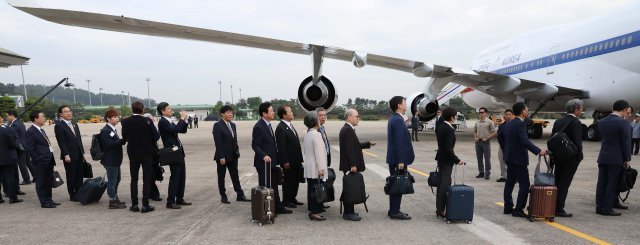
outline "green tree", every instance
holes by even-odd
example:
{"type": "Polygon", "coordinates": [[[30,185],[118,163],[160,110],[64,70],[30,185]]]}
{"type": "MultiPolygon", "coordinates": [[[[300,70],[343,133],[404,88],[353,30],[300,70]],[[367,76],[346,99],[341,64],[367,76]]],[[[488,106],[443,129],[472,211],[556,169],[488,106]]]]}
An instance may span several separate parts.
{"type": "Polygon", "coordinates": [[[257,111],[257,110],[259,106],[262,102],[262,101],[261,97],[249,97],[248,99],[247,97],[247,102],[250,109],[253,110],[257,111]]]}
{"type": "Polygon", "coordinates": [[[7,111],[16,109],[16,104],[11,97],[5,96],[1,97],[0,98],[0,113],[3,114],[7,111]]]}
{"type": "Polygon", "coordinates": [[[121,105],[120,108],[120,113],[122,117],[128,117],[132,115],[132,111],[130,107],[126,105],[121,105]]]}

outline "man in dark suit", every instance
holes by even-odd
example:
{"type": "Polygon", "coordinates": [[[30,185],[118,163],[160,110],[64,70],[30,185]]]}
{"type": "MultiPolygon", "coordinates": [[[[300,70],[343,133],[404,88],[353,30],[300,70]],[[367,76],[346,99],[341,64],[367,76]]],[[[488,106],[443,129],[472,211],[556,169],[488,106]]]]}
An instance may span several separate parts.
{"type": "Polygon", "coordinates": [[[546,155],[546,150],[541,150],[528,140],[526,124],[524,120],[528,115],[528,107],[522,102],[518,102],[512,107],[513,113],[517,117],[505,124],[503,131],[500,135],[505,145],[503,155],[505,161],[507,165],[507,178],[504,189],[504,214],[511,214],[515,217],[527,217],[524,210],[528,198],[530,185],[528,169],[529,159],[527,151],[530,151],[536,155],[542,156],[546,155]],[[519,189],[516,205],[514,209],[513,203],[512,194],[516,181],[519,185],[519,189]]]}
{"type": "Polygon", "coordinates": [[[122,121],[122,136],[124,140],[128,142],[127,147],[127,151],[130,165],[131,181],[130,183],[132,204],[129,211],[136,212],[147,213],[155,210],[155,207],[149,205],[149,201],[151,194],[152,187],[155,181],[154,168],[156,151],[157,147],[156,143],[160,135],[152,120],[141,115],[144,111],[144,104],[139,101],[135,101],[131,107],[133,115],[127,118],[122,121]],[[142,167],[143,174],[142,209],[138,208],[138,180],[140,167],[142,167]]]}
{"type": "MultiPolygon", "coordinates": [[[[496,182],[506,182],[507,176],[507,168],[503,153],[504,149],[504,142],[502,138],[496,136],[499,144],[498,157],[499,160],[501,173],[500,174],[500,178],[498,178],[496,182]]],[[[510,109],[506,109],[503,115],[503,119],[502,123],[498,126],[497,135],[501,134],[503,132],[504,126],[506,123],[514,118],[513,111],[510,109]]]]}
{"type": "MultiPolygon", "coordinates": [[[[348,172],[362,172],[365,170],[365,166],[362,149],[367,149],[376,144],[375,142],[360,142],[356,134],[355,129],[359,122],[359,113],[354,109],[347,109],[344,114],[345,124],[342,128],[339,133],[340,157],[340,165],[339,170],[345,174],[348,172]]],[[[347,220],[356,221],[362,220],[359,214],[354,212],[354,204],[350,203],[344,203],[344,210],[343,219],[347,220]]]]}
{"type": "Polygon", "coordinates": [[[55,163],[52,146],[46,133],[42,128],[45,123],[45,114],[37,110],[31,112],[29,117],[33,124],[27,131],[25,135],[24,147],[27,153],[33,162],[36,181],[36,192],[42,208],[54,208],[61,203],[58,203],[52,200],[52,192],[53,170],[55,163]]]}
{"type": "MultiPolygon", "coordinates": [[[[327,166],[331,166],[331,149],[329,140],[324,125],[327,119],[327,114],[326,109],[325,109],[321,107],[317,107],[316,110],[320,124],[319,132],[321,133],[325,146],[325,147],[327,154],[327,166]]],[[[327,206],[324,207],[327,208],[327,206]]]]}
{"type": "Polygon", "coordinates": [[[72,201],[77,202],[76,195],[83,182],[84,172],[84,149],[81,138],[81,134],[78,125],[74,122],[72,122],[72,117],[73,115],[70,107],[66,105],[63,105],[58,108],[58,113],[61,119],[61,120],[57,122],[54,128],[56,139],[61,152],[60,157],[63,162],[65,169],[67,181],[66,183],[71,202],[72,201]]]}
{"type": "Polygon", "coordinates": [[[7,113],[7,118],[10,124],[10,128],[16,132],[18,138],[17,141],[18,150],[17,148],[18,160],[18,167],[23,180],[19,185],[27,185],[31,183],[31,178],[29,173],[33,174],[33,167],[27,163],[26,155],[23,144],[26,132],[26,128],[21,120],[17,118],[18,113],[14,110],[8,110],[7,113]]]}
{"type": "Polygon", "coordinates": [[[15,203],[22,202],[22,200],[17,198],[17,187],[18,181],[16,180],[17,162],[18,158],[17,151],[17,142],[16,144],[17,137],[14,131],[4,126],[2,116],[0,116],[0,157],[0,179],[0,183],[5,187],[5,191],[8,197],[10,198],[9,203],[15,203]]]}
{"type": "Polygon", "coordinates": [[[169,165],[171,172],[169,183],[169,188],[166,207],[170,209],[179,209],[183,206],[191,205],[191,203],[184,200],[186,177],[186,171],[184,158],[185,156],[183,146],[178,136],[179,133],[186,133],[188,126],[186,121],[187,117],[187,113],[184,111],[180,111],[180,119],[177,125],[173,123],[171,118],[173,111],[167,102],[160,102],[157,107],[158,114],[162,115],[158,123],[158,127],[163,143],[164,147],[178,147],[182,153],[183,159],[182,161],[171,163],[169,165]]]}
{"type": "Polygon", "coordinates": [[[629,163],[631,159],[631,128],[629,122],[623,118],[629,106],[628,102],[623,100],[619,100],[614,103],[612,113],[598,122],[598,126],[601,134],[601,146],[598,158],[598,176],[596,194],[596,213],[601,215],[610,216],[619,216],[622,214],[613,210],[617,198],[619,193],[618,188],[623,169],[629,167],[629,163]]]}
{"type": "Polygon", "coordinates": [[[582,145],[582,124],[578,118],[582,115],[583,109],[583,102],[579,99],[572,99],[566,103],[566,115],[554,123],[552,131],[552,135],[562,130],[576,146],[578,151],[576,155],[570,159],[561,159],[555,158],[552,154],[552,159],[551,163],[554,167],[555,181],[558,191],[556,205],[556,216],[563,217],[572,217],[572,213],[567,213],[564,208],[566,199],[568,194],[569,187],[580,163],[583,158],[582,145]]]}
{"type": "Polygon", "coordinates": [[[275,197],[276,207],[276,213],[281,214],[288,214],[293,212],[284,207],[279,196],[278,186],[276,177],[274,175],[279,174],[277,170],[278,161],[277,156],[277,148],[275,135],[272,127],[270,121],[274,119],[274,113],[272,105],[270,102],[264,102],[258,106],[258,113],[261,117],[254,126],[252,132],[252,148],[255,153],[254,158],[254,166],[257,171],[259,179],[259,185],[264,186],[269,188],[273,188],[275,197]],[[269,184],[266,180],[270,180],[269,184]]]}
{"type": "Polygon", "coordinates": [[[412,141],[414,141],[414,139],[417,143],[419,140],[418,141],[419,124],[421,123],[420,121],[418,112],[416,111],[412,117],[411,118],[411,127],[412,131],[411,136],[412,141]]]}
{"type": "Polygon", "coordinates": [[[232,121],[234,116],[232,106],[226,105],[220,109],[221,120],[214,124],[213,131],[214,144],[216,148],[214,157],[217,167],[218,187],[222,203],[226,204],[230,203],[226,194],[225,181],[225,177],[227,169],[229,170],[229,174],[233,184],[234,191],[236,192],[237,196],[236,200],[246,202],[250,201],[245,195],[241,187],[238,172],[238,159],[240,155],[237,139],[236,125],[232,121]]]}
{"type": "Polygon", "coordinates": [[[100,145],[104,154],[100,161],[106,170],[107,178],[107,194],[109,198],[108,209],[122,209],[126,208],[126,204],[119,199],[118,194],[118,187],[121,180],[121,173],[120,169],[123,159],[123,145],[127,142],[119,136],[116,126],[119,122],[119,114],[115,109],[108,109],[105,113],[104,119],[108,122],[100,131],[99,137],[100,145]]]}
{"type": "Polygon", "coordinates": [[[299,186],[299,180],[304,178],[301,170],[302,166],[303,158],[298,134],[291,122],[295,118],[290,105],[283,105],[278,108],[278,116],[281,120],[276,129],[275,132],[278,154],[277,158],[283,169],[284,176],[282,190],[283,188],[283,206],[290,208],[296,208],[296,205],[303,205],[296,198],[299,186]]]}
{"type": "MultiPolygon", "coordinates": [[[[413,163],[415,157],[411,141],[411,137],[406,127],[403,116],[407,109],[406,104],[406,99],[401,96],[395,96],[389,101],[390,108],[394,112],[389,119],[387,127],[387,131],[388,141],[386,162],[388,163],[390,175],[394,175],[398,173],[402,173],[409,170],[405,169],[413,163]]],[[[388,215],[391,219],[408,220],[412,218],[409,215],[400,211],[402,195],[389,195],[390,205],[388,215]]]]}

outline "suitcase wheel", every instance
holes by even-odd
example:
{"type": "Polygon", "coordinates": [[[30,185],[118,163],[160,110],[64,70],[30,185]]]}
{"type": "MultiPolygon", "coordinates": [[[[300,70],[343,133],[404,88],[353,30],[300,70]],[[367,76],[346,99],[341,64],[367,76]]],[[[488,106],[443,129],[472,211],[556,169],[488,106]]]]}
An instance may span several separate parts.
{"type": "Polygon", "coordinates": [[[554,222],[555,221],[554,217],[549,217],[551,218],[548,218],[549,223],[550,222],[554,222]]]}
{"type": "Polygon", "coordinates": [[[258,222],[259,226],[263,226],[263,223],[259,223],[258,222]]]}
{"type": "Polygon", "coordinates": [[[451,224],[451,221],[450,220],[446,220],[447,225],[448,224],[451,224]]]}
{"type": "Polygon", "coordinates": [[[471,224],[472,222],[472,220],[469,220],[468,219],[467,224],[471,224]]]}
{"type": "Polygon", "coordinates": [[[535,219],[532,215],[530,218],[529,216],[529,221],[532,222],[534,222],[535,219]]]}

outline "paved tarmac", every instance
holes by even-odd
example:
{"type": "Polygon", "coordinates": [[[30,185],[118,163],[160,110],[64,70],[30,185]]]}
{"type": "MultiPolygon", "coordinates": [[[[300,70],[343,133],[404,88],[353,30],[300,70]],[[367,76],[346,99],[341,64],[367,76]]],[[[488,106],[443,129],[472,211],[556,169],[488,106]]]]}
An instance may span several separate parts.
{"type": "MultiPolygon", "coordinates": [[[[376,141],[377,145],[364,153],[367,169],[364,173],[367,191],[370,195],[367,214],[362,205],[356,205],[356,211],[364,218],[359,222],[344,221],[339,213],[339,202],[331,202],[323,222],[309,221],[305,204],[293,210],[293,214],[279,215],[274,225],[259,226],[251,222],[250,203],[235,202],[235,194],[227,176],[227,193],[232,204],[227,205],[220,203],[213,157],[214,147],[211,133],[213,122],[201,122],[200,127],[180,136],[186,151],[187,178],[185,199],[194,203],[179,210],[165,209],[165,202],[152,202],[157,211],[144,214],[121,210],[108,210],[106,192],[100,202],[84,206],[70,201],[65,186],[54,189],[53,199],[63,204],[55,209],[41,209],[33,185],[20,186],[27,196],[20,196],[26,201],[18,204],[0,204],[0,244],[140,244],[388,244],[392,243],[411,244],[587,244],[591,243],[640,244],[637,221],[640,217],[638,196],[633,190],[627,204],[630,210],[622,210],[621,217],[606,217],[595,214],[595,190],[597,175],[597,157],[600,143],[584,142],[584,158],[576,174],[567,199],[566,210],[574,214],[573,218],[557,218],[555,223],[537,221],[532,223],[525,219],[502,214],[503,184],[495,181],[500,172],[497,157],[497,141],[492,142],[492,180],[476,179],[477,171],[471,128],[457,132],[456,152],[466,163],[464,183],[475,187],[475,204],[473,224],[448,224],[435,217],[435,197],[427,186],[425,174],[435,169],[435,137],[432,131],[420,132],[420,142],[413,142],[417,160],[411,167],[416,180],[415,194],[403,196],[402,210],[414,218],[409,221],[390,220],[386,215],[390,201],[383,191],[384,179],[388,173],[385,162],[386,150],[386,121],[362,122],[356,129],[360,139],[376,141]]],[[[251,188],[258,184],[253,163],[253,152],[250,147],[252,122],[237,122],[241,155],[239,167],[243,189],[248,196],[251,188]]],[[[326,126],[332,146],[333,167],[337,169],[339,162],[338,133],[344,122],[330,121],[326,126]]],[[[125,155],[119,192],[122,201],[130,203],[128,159],[125,155]]],[[[80,124],[85,149],[89,149],[91,137],[105,124],[80,124]]],[[[544,147],[550,131],[548,127],[542,140],[532,140],[537,146],[544,147]]],[[[297,199],[306,203],[306,184],[302,184],[297,199]]],[[[106,172],[99,163],[93,163],[94,175],[102,175],[106,172]]],[[[531,154],[529,170],[532,179],[537,158],[531,154]]],[[[163,198],[166,198],[168,181],[158,183],[163,198]]],[[[57,160],[56,170],[65,176],[61,161],[57,160]]],[[[305,128],[301,121],[293,121],[299,132],[305,128]]],[[[341,177],[339,173],[335,192],[341,192],[341,177]]],[[[53,137],[53,126],[44,126],[47,133],[53,137]]],[[[635,167],[638,161],[635,155],[631,165],[635,167]]],[[[170,176],[166,168],[165,180],[170,176]]]]}

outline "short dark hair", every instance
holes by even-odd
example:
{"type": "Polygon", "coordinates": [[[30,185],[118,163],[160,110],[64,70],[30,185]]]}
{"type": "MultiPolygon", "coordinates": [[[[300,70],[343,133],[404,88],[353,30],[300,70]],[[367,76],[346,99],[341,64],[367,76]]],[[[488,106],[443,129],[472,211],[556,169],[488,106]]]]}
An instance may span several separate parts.
{"type": "Polygon", "coordinates": [[[229,105],[225,105],[221,107],[219,113],[222,114],[226,113],[228,111],[232,111],[232,112],[234,111],[232,107],[229,105]]]}
{"type": "Polygon", "coordinates": [[[162,112],[170,105],[166,102],[162,102],[157,105],[157,110],[158,114],[160,114],[161,116],[162,112]]]}
{"type": "Polygon", "coordinates": [[[60,114],[64,108],[67,108],[72,109],[67,105],[62,105],[58,108],[57,113],[58,113],[60,114]]]}
{"type": "Polygon", "coordinates": [[[119,115],[119,113],[114,109],[110,109],[106,111],[104,116],[105,120],[108,120],[108,118],[118,117],[119,115]]]}
{"type": "Polygon", "coordinates": [[[396,112],[398,108],[398,107],[405,99],[404,97],[400,96],[394,96],[389,100],[389,104],[390,108],[393,112],[396,112]]]}
{"type": "Polygon", "coordinates": [[[504,111],[504,115],[505,114],[509,112],[513,114],[513,110],[511,109],[507,109],[504,111]]]}
{"type": "Polygon", "coordinates": [[[259,116],[262,117],[263,115],[263,113],[268,113],[268,108],[272,106],[272,103],[270,102],[264,102],[259,105],[258,112],[259,116]]]}
{"type": "Polygon", "coordinates": [[[132,103],[131,108],[133,113],[138,114],[142,114],[144,111],[144,105],[143,103],[139,101],[136,101],[132,103]]]}
{"type": "Polygon", "coordinates": [[[455,117],[457,114],[457,110],[455,108],[451,107],[446,107],[446,108],[442,110],[442,115],[441,113],[442,118],[446,121],[448,121],[452,118],[450,117],[455,117]]]}
{"type": "Polygon", "coordinates": [[[12,116],[17,117],[18,114],[17,113],[15,110],[8,110],[6,111],[7,115],[8,115],[12,116]]]}
{"type": "Polygon", "coordinates": [[[621,111],[626,109],[630,107],[629,103],[625,100],[618,100],[614,102],[613,107],[613,111],[621,111]]]}
{"type": "Polygon", "coordinates": [[[487,109],[485,107],[480,107],[478,110],[479,113],[482,109],[482,111],[487,112],[487,109]]]}
{"type": "Polygon", "coordinates": [[[319,120],[317,114],[318,113],[313,111],[308,113],[307,114],[304,118],[304,123],[307,128],[313,128],[317,126],[319,120]]]}
{"type": "Polygon", "coordinates": [[[34,110],[32,111],[31,111],[29,115],[29,119],[33,122],[35,122],[36,118],[39,118],[39,114],[42,112],[39,110],[34,110]]]}
{"type": "Polygon", "coordinates": [[[518,102],[513,105],[512,109],[515,116],[520,116],[524,110],[525,110],[526,106],[524,102],[518,102]]]}
{"type": "Polygon", "coordinates": [[[286,113],[286,108],[289,107],[290,109],[290,105],[284,104],[286,105],[282,105],[278,108],[277,113],[279,118],[282,119],[283,119],[283,118],[286,113]]]}

